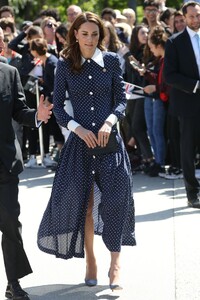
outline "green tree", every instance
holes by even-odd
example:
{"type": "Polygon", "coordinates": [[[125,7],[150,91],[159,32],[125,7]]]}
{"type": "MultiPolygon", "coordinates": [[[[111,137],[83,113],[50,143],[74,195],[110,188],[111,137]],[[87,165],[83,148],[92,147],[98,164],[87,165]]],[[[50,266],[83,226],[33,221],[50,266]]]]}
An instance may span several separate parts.
{"type": "MultiPolygon", "coordinates": [[[[0,7],[4,5],[11,5],[14,9],[16,14],[16,18],[19,23],[24,20],[32,20],[36,19],[39,13],[42,9],[53,8],[57,8],[63,22],[66,21],[66,8],[73,3],[81,7],[85,11],[91,11],[99,14],[103,8],[108,7],[121,10],[124,8],[137,6],[142,6],[144,0],[90,0],[86,1],[82,0],[59,0],[57,5],[55,5],[56,1],[54,0],[0,0],[0,7]]],[[[181,6],[182,0],[167,0],[167,6],[178,8],[181,6]]]]}
{"type": "Polygon", "coordinates": [[[101,1],[97,0],[90,0],[86,1],[82,0],[72,0],[74,1],[66,0],[59,0],[58,5],[55,6],[55,0],[0,0],[0,6],[5,5],[9,5],[13,7],[15,11],[17,20],[19,21],[24,20],[34,20],[42,9],[53,8],[57,8],[60,14],[62,22],[66,20],[66,8],[73,3],[81,7],[85,11],[91,11],[99,14],[104,7],[110,7],[114,9],[118,9],[120,10],[128,6],[128,0],[105,0],[101,1]]]}

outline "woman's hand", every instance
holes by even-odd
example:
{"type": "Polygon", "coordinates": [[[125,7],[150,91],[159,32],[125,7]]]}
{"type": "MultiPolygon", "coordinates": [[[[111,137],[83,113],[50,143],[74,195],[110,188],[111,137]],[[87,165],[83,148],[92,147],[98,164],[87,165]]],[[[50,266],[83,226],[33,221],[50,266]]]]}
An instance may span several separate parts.
{"type": "Polygon", "coordinates": [[[110,134],[112,128],[112,124],[110,122],[106,121],[105,122],[101,128],[100,129],[98,133],[98,142],[97,142],[99,146],[104,147],[105,147],[108,142],[110,134]]]}
{"type": "Polygon", "coordinates": [[[143,89],[145,93],[150,94],[156,91],[156,86],[154,85],[149,85],[143,88],[143,89]]]}
{"type": "Polygon", "coordinates": [[[95,135],[92,131],[88,130],[81,126],[78,126],[75,130],[75,132],[81,139],[85,141],[85,142],[89,148],[95,148],[98,143],[98,141],[95,135]]]}
{"type": "Polygon", "coordinates": [[[142,76],[146,73],[146,69],[144,64],[142,63],[141,65],[140,62],[137,60],[136,60],[134,56],[130,55],[128,58],[130,62],[130,63],[135,70],[139,72],[140,76],[142,76]]]}

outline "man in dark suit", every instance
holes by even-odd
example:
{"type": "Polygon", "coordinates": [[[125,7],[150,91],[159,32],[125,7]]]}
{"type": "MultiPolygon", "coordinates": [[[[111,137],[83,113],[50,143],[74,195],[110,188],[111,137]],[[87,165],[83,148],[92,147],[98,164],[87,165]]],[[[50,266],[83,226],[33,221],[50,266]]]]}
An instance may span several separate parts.
{"type": "Polygon", "coordinates": [[[164,74],[166,82],[171,85],[170,104],[170,108],[171,112],[179,117],[181,137],[180,147],[181,151],[181,160],[184,176],[185,185],[188,201],[188,206],[196,208],[200,208],[199,188],[199,183],[195,177],[195,164],[194,164],[197,146],[199,145],[200,135],[200,39],[200,4],[196,2],[191,1],[184,4],[182,9],[186,22],[186,29],[182,32],[172,36],[168,41],[166,45],[164,68],[164,74]]]}
{"type": "MultiPolygon", "coordinates": [[[[2,248],[4,261],[8,284],[5,294],[7,298],[15,300],[28,300],[29,298],[26,292],[21,287],[18,280],[19,279],[32,272],[29,262],[23,247],[23,243],[21,235],[21,224],[18,219],[20,212],[20,206],[18,200],[18,175],[23,169],[23,163],[21,150],[12,126],[12,118],[18,122],[26,126],[37,127],[42,121],[47,122],[51,115],[52,105],[46,108],[43,103],[44,97],[41,96],[38,110],[28,108],[25,103],[25,98],[19,75],[17,69],[2,62],[0,62],[0,230],[2,233],[2,248]]],[[[1,46],[3,35],[2,30],[0,27],[0,44],[1,46]]]]}

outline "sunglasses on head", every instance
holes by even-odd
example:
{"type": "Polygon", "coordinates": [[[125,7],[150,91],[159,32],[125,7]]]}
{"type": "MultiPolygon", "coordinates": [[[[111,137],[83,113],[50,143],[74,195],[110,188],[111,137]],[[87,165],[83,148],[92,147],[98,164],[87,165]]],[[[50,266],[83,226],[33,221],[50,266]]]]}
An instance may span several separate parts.
{"type": "Polygon", "coordinates": [[[47,23],[46,26],[46,27],[50,28],[55,27],[57,27],[57,25],[53,23],[49,22],[51,23],[47,23]]]}

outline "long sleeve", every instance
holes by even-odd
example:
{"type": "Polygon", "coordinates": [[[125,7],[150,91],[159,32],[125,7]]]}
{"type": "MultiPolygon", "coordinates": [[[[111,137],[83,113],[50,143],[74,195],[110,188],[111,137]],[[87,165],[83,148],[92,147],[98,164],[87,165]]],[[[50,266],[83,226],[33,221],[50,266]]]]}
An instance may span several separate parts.
{"type": "Polygon", "coordinates": [[[53,103],[53,91],[54,83],[55,71],[58,59],[55,56],[51,55],[47,60],[45,66],[43,70],[44,70],[43,77],[44,84],[43,85],[43,89],[42,93],[43,93],[45,97],[48,97],[49,102],[53,103]]]}
{"type": "MultiPolygon", "coordinates": [[[[178,55],[177,51],[181,51],[180,50],[177,49],[173,39],[171,39],[167,41],[166,46],[164,64],[164,77],[167,83],[177,89],[184,91],[188,93],[193,93],[194,88],[195,88],[197,82],[197,78],[195,81],[194,71],[194,67],[193,70],[193,76],[183,75],[189,73],[185,71],[186,66],[185,68],[184,63],[183,59],[181,64],[180,61],[180,55],[178,55]]],[[[186,51],[185,50],[183,54],[185,57],[185,55],[186,51]]]]}
{"type": "Polygon", "coordinates": [[[28,45],[27,44],[23,44],[21,43],[26,36],[27,35],[23,32],[22,31],[19,35],[9,42],[8,47],[14,51],[22,55],[24,53],[24,49],[25,47],[27,52],[28,45]]]}
{"type": "Polygon", "coordinates": [[[68,90],[67,79],[67,68],[66,63],[63,59],[59,59],[57,65],[55,78],[54,85],[53,98],[53,102],[54,106],[53,111],[57,120],[57,121],[61,126],[66,128],[69,121],[74,119],[73,118],[73,117],[67,114],[67,113],[64,109],[64,103],[66,99],[66,91],[68,90]]]}
{"type": "Polygon", "coordinates": [[[116,115],[117,119],[119,119],[119,120],[123,118],[125,114],[126,102],[126,97],[124,81],[122,76],[122,72],[120,66],[119,60],[116,55],[116,57],[113,62],[113,87],[112,85],[113,95],[114,105],[112,110],[112,114],[116,115]]]}

